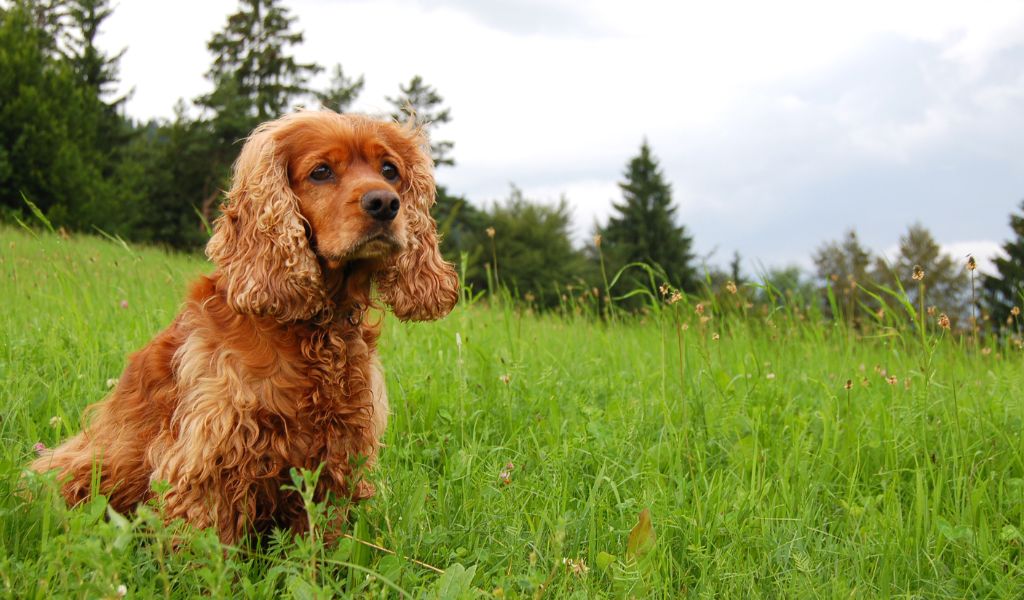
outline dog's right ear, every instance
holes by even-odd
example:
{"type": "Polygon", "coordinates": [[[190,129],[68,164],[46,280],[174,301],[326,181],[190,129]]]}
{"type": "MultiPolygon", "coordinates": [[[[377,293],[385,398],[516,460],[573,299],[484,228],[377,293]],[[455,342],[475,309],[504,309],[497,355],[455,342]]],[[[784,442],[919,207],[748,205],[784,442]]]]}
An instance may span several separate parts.
{"type": "Polygon", "coordinates": [[[220,282],[229,303],[237,312],[274,317],[281,322],[308,319],[323,308],[326,295],[319,266],[307,238],[305,220],[299,209],[299,200],[289,186],[286,158],[278,154],[275,135],[281,125],[280,120],[266,123],[258,127],[248,139],[234,165],[232,186],[220,217],[215,222],[213,235],[206,246],[206,255],[219,266],[220,282]]]}

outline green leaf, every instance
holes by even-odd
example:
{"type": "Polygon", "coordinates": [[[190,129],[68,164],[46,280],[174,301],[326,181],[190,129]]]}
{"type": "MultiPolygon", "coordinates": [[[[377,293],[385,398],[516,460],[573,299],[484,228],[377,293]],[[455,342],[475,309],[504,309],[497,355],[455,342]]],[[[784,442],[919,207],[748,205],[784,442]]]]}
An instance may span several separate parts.
{"type": "Polygon", "coordinates": [[[598,553],[596,559],[596,563],[597,567],[601,570],[608,570],[613,563],[617,560],[617,557],[607,552],[602,551],[598,553]]]}
{"type": "Polygon", "coordinates": [[[456,562],[448,568],[434,584],[428,597],[443,600],[456,600],[473,597],[472,588],[472,581],[475,575],[476,568],[475,564],[468,569],[456,562]]]}

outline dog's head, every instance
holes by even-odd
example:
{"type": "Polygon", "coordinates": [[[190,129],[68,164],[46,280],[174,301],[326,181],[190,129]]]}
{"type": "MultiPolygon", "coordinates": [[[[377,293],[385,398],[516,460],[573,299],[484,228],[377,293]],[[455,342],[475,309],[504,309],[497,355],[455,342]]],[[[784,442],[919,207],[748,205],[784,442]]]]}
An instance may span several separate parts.
{"type": "Polygon", "coordinates": [[[458,299],[458,283],[454,268],[440,257],[435,223],[428,211],[435,201],[435,188],[426,140],[421,130],[357,115],[341,115],[326,111],[297,112],[259,126],[247,140],[235,164],[232,187],[207,247],[207,255],[219,266],[229,303],[239,312],[272,316],[282,321],[307,319],[318,313],[328,299],[323,270],[345,269],[356,265],[371,271],[381,297],[401,320],[432,320],[447,314],[458,299]]]}

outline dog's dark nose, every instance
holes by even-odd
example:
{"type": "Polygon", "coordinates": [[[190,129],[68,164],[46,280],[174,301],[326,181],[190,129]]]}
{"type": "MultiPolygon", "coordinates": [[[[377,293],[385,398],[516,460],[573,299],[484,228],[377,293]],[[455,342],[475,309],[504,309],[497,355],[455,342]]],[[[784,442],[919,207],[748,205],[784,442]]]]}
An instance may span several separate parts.
{"type": "Polygon", "coordinates": [[[398,196],[393,192],[385,190],[372,190],[363,195],[361,202],[361,206],[366,213],[375,220],[382,221],[389,221],[394,219],[398,212],[400,207],[400,201],[398,196]]]}

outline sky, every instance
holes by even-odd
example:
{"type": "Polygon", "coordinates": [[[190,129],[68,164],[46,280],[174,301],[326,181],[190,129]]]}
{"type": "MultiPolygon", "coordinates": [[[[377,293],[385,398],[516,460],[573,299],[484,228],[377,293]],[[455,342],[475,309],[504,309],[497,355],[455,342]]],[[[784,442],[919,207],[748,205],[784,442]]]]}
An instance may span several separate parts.
{"type": "MultiPolygon", "coordinates": [[[[723,267],[738,250],[746,274],[792,264],[811,270],[813,251],[853,227],[868,248],[891,257],[906,227],[920,221],[956,257],[975,254],[983,270],[1011,233],[1008,222],[1024,195],[1024,2],[999,2],[778,0],[774,2],[613,0],[382,0],[360,1],[294,0],[286,2],[306,38],[294,55],[329,67],[340,62],[348,75],[363,75],[367,83],[353,111],[389,113],[386,98],[416,74],[438,90],[451,110],[452,122],[436,130],[437,139],[453,140],[456,166],[438,168],[437,181],[481,206],[507,198],[513,183],[532,200],[553,204],[564,196],[574,212],[573,238],[580,244],[612,213],[627,162],[647,139],[673,191],[679,221],[687,227],[700,260],[723,267]]],[[[178,98],[190,100],[209,90],[207,42],[238,6],[233,0],[119,1],[99,40],[110,53],[126,47],[120,73],[124,90],[134,89],[125,109],[134,119],[170,118],[178,98]]],[[[326,87],[326,73],[313,82],[326,87]]]]}

